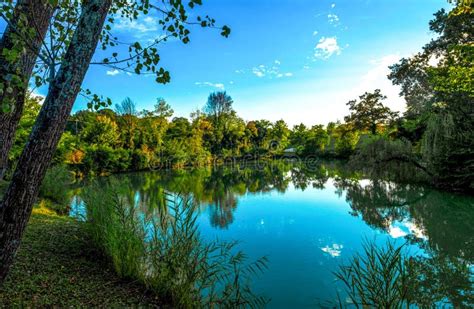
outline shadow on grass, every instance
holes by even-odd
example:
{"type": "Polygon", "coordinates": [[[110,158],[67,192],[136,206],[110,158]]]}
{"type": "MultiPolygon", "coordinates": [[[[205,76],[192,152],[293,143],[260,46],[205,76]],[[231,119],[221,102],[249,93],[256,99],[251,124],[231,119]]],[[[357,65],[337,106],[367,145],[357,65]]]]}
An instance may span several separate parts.
{"type": "Polygon", "coordinates": [[[38,208],[34,211],[9,276],[0,291],[0,307],[36,307],[40,306],[79,307],[111,306],[115,307],[132,306],[155,306],[159,304],[158,300],[137,283],[126,282],[119,279],[103,257],[89,245],[90,241],[78,222],[68,218],[58,216],[44,208],[38,208]]]}

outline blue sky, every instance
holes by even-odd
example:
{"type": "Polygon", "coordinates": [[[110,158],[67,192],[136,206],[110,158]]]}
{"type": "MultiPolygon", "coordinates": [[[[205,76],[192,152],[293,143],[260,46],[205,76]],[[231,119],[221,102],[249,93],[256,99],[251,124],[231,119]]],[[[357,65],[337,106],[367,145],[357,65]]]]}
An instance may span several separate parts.
{"type": "MultiPolygon", "coordinates": [[[[254,119],[285,120],[291,125],[302,122],[309,125],[342,119],[347,112],[346,102],[367,91],[379,88],[389,97],[387,104],[394,109],[403,110],[404,100],[398,97],[398,90],[386,78],[388,71],[387,66],[394,63],[401,57],[416,53],[432,36],[428,28],[428,22],[437,10],[448,5],[446,0],[208,0],[204,0],[204,5],[196,12],[204,12],[216,18],[218,23],[230,25],[232,32],[228,39],[222,38],[216,30],[192,28],[191,44],[185,45],[178,41],[170,41],[160,46],[162,65],[171,72],[172,80],[168,85],[157,85],[150,76],[132,76],[100,66],[91,66],[83,86],[110,98],[116,103],[128,96],[135,101],[139,109],[151,108],[158,97],[164,97],[171,105],[178,116],[188,116],[191,111],[203,107],[210,92],[224,89],[233,97],[235,110],[246,120],[254,119]]],[[[140,40],[144,42],[161,34],[155,18],[150,16],[131,23],[119,20],[115,31],[122,40],[140,40]]],[[[85,102],[79,98],[74,107],[75,111],[85,107],[85,102]]]]}

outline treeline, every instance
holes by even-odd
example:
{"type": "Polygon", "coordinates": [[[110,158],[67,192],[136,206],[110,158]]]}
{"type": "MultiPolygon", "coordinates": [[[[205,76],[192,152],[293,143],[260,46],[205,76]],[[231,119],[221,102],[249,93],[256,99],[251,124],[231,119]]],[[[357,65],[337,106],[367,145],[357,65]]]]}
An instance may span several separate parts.
{"type": "MultiPolygon", "coordinates": [[[[329,157],[348,158],[353,152],[363,134],[385,134],[391,130],[395,114],[382,105],[383,97],[378,90],[374,93],[364,94],[359,102],[351,102],[353,113],[347,117],[347,123],[330,123],[326,126],[316,125],[310,127],[300,124],[290,129],[284,119],[273,122],[266,120],[246,121],[239,117],[233,108],[233,99],[225,92],[217,92],[210,95],[204,108],[191,113],[190,117],[173,117],[173,109],[163,98],[158,99],[153,110],[138,111],[134,102],[129,97],[115,105],[114,109],[105,108],[98,111],[81,110],[70,117],[54,158],[55,163],[65,163],[78,174],[100,174],[144,169],[206,165],[216,161],[265,158],[278,158],[284,156],[302,156],[315,155],[329,157]],[[365,118],[361,113],[372,114],[365,118]]],[[[16,144],[12,153],[12,161],[19,152],[25,137],[39,108],[39,103],[31,98],[26,106],[27,111],[22,119],[16,144]]]]}
{"type": "MultiPolygon", "coordinates": [[[[135,103],[128,98],[110,108],[80,111],[70,117],[54,158],[55,163],[65,163],[78,174],[102,174],[143,169],[207,165],[216,161],[265,158],[278,158],[284,156],[343,158],[350,158],[353,164],[362,168],[377,168],[383,171],[387,164],[407,164],[413,166],[415,173],[424,174],[435,185],[449,189],[468,190],[474,188],[474,89],[473,75],[474,51],[474,25],[471,11],[456,9],[449,13],[441,9],[430,23],[430,30],[436,33],[437,37],[427,44],[421,52],[392,66],[389,78],[394,84],[401,86],[401,95],[406,99],[407,107],[403,115],[393,112],[384,104],[386,97],[378,90],[365,93],[358,98],[347,103],[350,113],[343,121],[310,127],[300,124],[291,128],[282,120],[271,122],[267,120],[244,121],[235,111],[233,99],[225,92],[211,93],[203,109],[194,111],[189,118],[175,117],[172,108],[160,97],[152,110],[138,111],[135,103]]],[[[10,162],[15,162],[28,135],[27,131],[32,125],[40,106],[34,99],[28,99],[17,135],[15,146],[10,154],[10,162]]]]}

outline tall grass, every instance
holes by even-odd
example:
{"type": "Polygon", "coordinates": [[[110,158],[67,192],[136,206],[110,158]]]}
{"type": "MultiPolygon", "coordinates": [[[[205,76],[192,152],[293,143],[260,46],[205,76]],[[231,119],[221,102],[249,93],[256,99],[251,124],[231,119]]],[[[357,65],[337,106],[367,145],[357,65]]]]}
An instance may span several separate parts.
{"type": "Polygon", "coordinates": [[[412,303],[412,295],[413,281],[416,276],[410,267],[410,263],[404,251],[405,246],[395,246],[393,242],[388,241],[385,246],[378,247],[375,243],[366,241],[364,244],[362,253],[357,253],[351,260],[348,265],[341,266],[335,273],[336,277],[343,283],[345,290],[353,305],[364,308],[368,307],[373,308],[409,308],[412,303]]]}
{"type": "Polygon", "coordinates": [[[266,257],[250,263],[243,252],[236,250],[236,242],[204,241],[198,230],[197,215],[191,199],[184,196],[164,195],[167,207],[159,207],[152,205],[144,205],[137,202],[134,196],[127,197],[125,192],[121,192],[118,183],[110,182],[99,190],[92,188],[84,190],[84,199],[87,209],[87,226],[96,244],[109,257],[120,276],[140,281],[153,291],[166,303],[179,308],[204,307],[261,307],[266,303],[266,299],[255,294],[251,288],[251,279],[266,269],[266,257]]]}

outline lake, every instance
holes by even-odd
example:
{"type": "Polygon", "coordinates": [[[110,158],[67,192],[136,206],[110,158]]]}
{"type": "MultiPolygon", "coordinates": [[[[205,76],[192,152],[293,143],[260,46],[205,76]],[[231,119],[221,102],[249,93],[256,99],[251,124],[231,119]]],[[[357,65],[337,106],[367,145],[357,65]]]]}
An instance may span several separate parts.
{"type": "MultiPolygon", "coordinates": [[[[191,195],[199,205],[199,224],[203,237],[208,239],[233,240],[240,241],[239,247],[253,260],[266,255],[269,260],[267,271],[254,280],[253,289],[271,299],[268,308],[297,308],[330,306],[337,301],[337,293],[344,294],[335,279],[334,271],[355,253],[361,251],[364,242],[373,241],[382,247],[389,239],[400,245],[406,243],[410,254],[423,264],[429,275],[430,294],[439,293],[440,303],[448,302],[457,307],[473,305],[474,217],[474,198],[435,190],[424,185],[401,183],[380,179],[368,179],[362,173],[351,171],[342,162],[321,162],[309,166],[279,161],[271,163],[252,164],[170,171],[156,171],[117,175],[104,178],[99,181],[117,181],[136,202],[146,206],[159,204],[164,191],[191,195]]],[[[79,189],[71,207],[71,216],[80,216],[84,211],[79,189]]]]}

